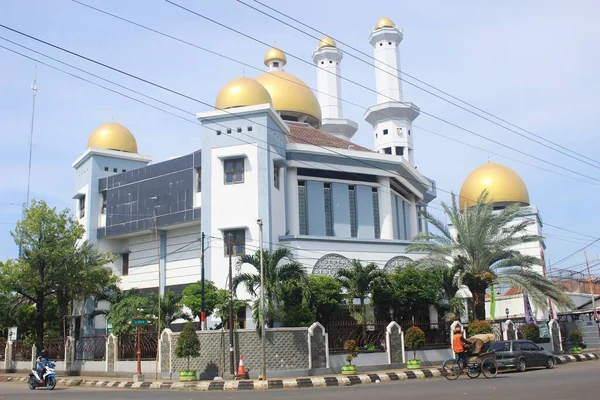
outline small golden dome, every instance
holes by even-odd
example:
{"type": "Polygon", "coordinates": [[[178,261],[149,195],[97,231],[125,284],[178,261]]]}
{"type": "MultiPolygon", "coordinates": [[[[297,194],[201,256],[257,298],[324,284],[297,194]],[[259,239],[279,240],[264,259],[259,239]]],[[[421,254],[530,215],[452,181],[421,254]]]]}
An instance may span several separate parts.
{"type": "Polygon", "coordinates": [[[384,16],[377,21],[375,29],[388,28],[394,28],[395,26],[394,22],[388,17],[384,16]]]}
{"type": "Polygon", "coordinates": [[[216,99],[215,108],[220,109],[224,109],[262,104],[268,103],[272,105],[272,100],[270,95],[263,85],[251,78],[241,77],[231,81],[222,88],[216,99]]]}
{"type": "Polygon", "coordinates": [[[488,202],[497,203],[501,205],[509,203],[517,203],[523,205],[529,205],[529,195],[526,185],[517,173],[508,167],[495,163],[488,162],[471,172],[465,180],[461,188],[459,196],[459,206],[462,211],[466,205],[470,206],[474,205],[482,192],[487,188],[488,194],[488,202]]]}
{"type": "Polygon", "coordinates": [[[324,36],[320,41],[318,47],[320,49],[329,47],[336,48],[336,44],[334,40],[331,38],[327,36],[324,36]]]}
{"type": "Polygon", "coordinates": [[[264,61],[264,65],[269,67],[269,63],[273,61],[280,61],[281,63],[280,67],[286,66],[287,60],[285,53],[280,50],[276,48],[272,48],[270,49],[269,49],[265,56],[264,61]]]}
{"type": "Polygon", "coordinates": [[[299,117],[303,116],[307,116],[306,122],[315,127],[319,127],[321,119],[321,109],[317,99],[312,90],[300,79],[295,76],[284,71],[273,71],[262,74],[255,79],[263,85],[270,94],[273,104],[274,109],[278,111],[282,116],[287,115],[299,117]]]}
{"type": "Polygon", "coordinates": [[[136,139],[128,129],[122,125],[114,122],[110,122],[98,127],[89,137],[87,145],[87,148],[96,148],[120,151],[132,153],[137,153],[138,149],[136,139]]]}

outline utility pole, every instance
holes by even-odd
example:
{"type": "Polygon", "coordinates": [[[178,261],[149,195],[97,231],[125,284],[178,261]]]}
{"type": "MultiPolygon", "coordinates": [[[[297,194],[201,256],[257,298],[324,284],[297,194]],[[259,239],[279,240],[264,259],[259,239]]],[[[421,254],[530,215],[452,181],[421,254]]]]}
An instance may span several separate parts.
{"type": "Polygon", "coordinates": [[[159,378],[158,377],[158,363],[161,331],[160,327],[161,323],[161,263],[160,244],[157,225],[157,221],[156,212],[154,208],[153,213],[153,217],[155,236],[157,250],[158,278],[158,308],[157,331],[157,349],[155,365],[155,379],[159,378]]]}
{"type": "Polygon", "coordinates": [[[260,312],[261,334],[261,357],[262,365],[261,376],[263,380],[266,380],[266,366],[265,343],[265,319],[264,296],[264,276],[263,253],[263,229],[262,231],[263,224],[262,219],[258,219],[257,223],[259,227],[259,243],[260,265],[260,312]]]}
{"type": "Polygon", "coordinates": [[[594,288],[592,280],[591,275],[590,269],[587,257],[587,251],[584,250],[584,253],[586,265],[588,273],[588,278],[590,285],[590,290],[592,301],[592,306],[594,314],[594,319],[597,323],[598,319],[598,314],[596,309],[595,300],[594,288]]]}
{"type": "Polygon", "coordinates": [[[202,231],[201,238],[201,246],[202,250],[201,259],[201,329],[206,330],[205,294],[205,259],[204,261],[205,255],[205,235],[202,231]]]}
{"type": "Polygon", "coordinates": [[[233,331],[234,327],[233,326],[234,321],[233,314],[233,285],[232,278],[233,280],[232,265],[232,242],[231,244],[232,235],[230,232],[228,235],[228,244],[229,266],[229,322],[230,356],[230,374],[233,375],[235,374],[234,346],[233,331]]]}

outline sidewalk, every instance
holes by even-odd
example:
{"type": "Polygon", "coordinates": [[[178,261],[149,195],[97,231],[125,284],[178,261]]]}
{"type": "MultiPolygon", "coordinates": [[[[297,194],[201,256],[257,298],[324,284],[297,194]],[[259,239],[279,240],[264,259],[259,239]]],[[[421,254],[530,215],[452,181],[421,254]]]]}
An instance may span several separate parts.
{"type": "MultiPolygon", "coordinates": [[[[108,388],[113,388],[179,390],[183,389],[201,391],[257,390],[284,389],[349,386],[360,384],[378,383],[392,381],[404,380],[437,378],[442,376],[441,369],[432,367],[415,370],[406,370],[396,371],[390,370],[373,373],[362,373],[352,376],[335,375],[289,378],[281,379],[269,379],[265,381],[255,380],[240,380],[226,381],[222,380],[182,382],[157,379],[143,382],[136,382],[125,380],[121,378],[93,377],[79,377],[73,378],[57,377],[57,386],[78,386],[108,388]]],[[[595,360],[599,359],[598,355],[591,353],[576,355],[564,355],[556,356],[556,365],[562,364],[595,360]]],[[[21,374],[7,375],[9,374],[0,375],[0,382],[27,382],[27,375],[21,374]]]]}

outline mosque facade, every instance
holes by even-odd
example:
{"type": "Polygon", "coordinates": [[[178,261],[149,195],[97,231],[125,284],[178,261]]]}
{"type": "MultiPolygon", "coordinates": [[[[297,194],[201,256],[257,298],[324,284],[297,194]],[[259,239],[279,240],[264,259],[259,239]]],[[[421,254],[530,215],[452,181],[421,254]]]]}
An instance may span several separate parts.
{"type": "MultiPolygon", "coordinates": [[[[287,59],[284,52],[276,48],[270,49],[263,60],[267,70],[256,78],[240,77],[225,84],[215,100],[215,108],[196,114],[201,124],[201,149],[181,157],[155,162],[139,153],[136,138],[126,127],[114,122],[103,125],[90,134],[86,150],[72,163],[76,174],[74,200],[77,217],[87,230],[85,239],[95,244],[99,250],[114,253],[116,260],[110,266],[125,290],[133,288],[164,293],[169,289],[178,292],[201,279],[202,232],[205,236],[204,249],[205,279],[213,281],[217,287],[228,287],[230,251],[233,259],[243,253],[255,253],[260,247],[259,236],[266,251],[286,246],[310,274],[333,274],[356,259],[388,269],[403,265],[421,255],[405,252],[413,237],[428,228],[420,213],[436,196],[435,182],[417,171],[414,161],[412,122],[420,114],[417,105],[404,101],[399,73],[399,45],[404,35],[388,17],[379,19],[369,38],[374,50],[377,95],[364,117],[373,127],[373,148],[366,148],[351,142],[359,124],[344,117],[341,97],[341,66],[343,55],[331,38],[321,40],[313,54],[317,77],[317,96],[301,79],[285,70],[287,59]]],[[[80,321],[82,331],[99,332],[108,328],[99,316],[89,327],[80,321]]],[[[239,320],[247,327],[254,326],[249,307],[239,320]]],[[[233,274],[252,271],[248,265],[237,270],[234,263],[233,274]]],[[[94,305],[85,303],[79,313],[84,316],[94,305]]],[[[251,300],[241,287],[237,298],[251,300]]]]}

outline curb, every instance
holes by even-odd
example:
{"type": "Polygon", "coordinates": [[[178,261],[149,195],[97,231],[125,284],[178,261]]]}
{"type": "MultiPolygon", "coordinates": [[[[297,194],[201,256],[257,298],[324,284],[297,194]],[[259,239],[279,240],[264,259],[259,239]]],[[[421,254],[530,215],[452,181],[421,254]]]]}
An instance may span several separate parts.
{"type": "MultiPolygon", "coordinates": [[[[113,380],[94,380],[57,378],[57,385],[66,386],[99,387],[105,388],[134,389],[186,390],[205,391],[264,390],[351,386],[359,384],[365,384],[405,380],[437,378],[443,376],[440,368],[424,369],[382,373],[359,374],[352,376],[324,376],[305,378],[272,379],[267,381],[253,380],[179,382],[175,381],[137,382],[113,380]]],[[[556,365],[595,360],[599,359],[598,355],[590,353],[575,355],[565,355],[555,356],[556,365]]],[[[20,376],[0,375],[0,382],[27,382],[28,377],[20,376]]]]}

